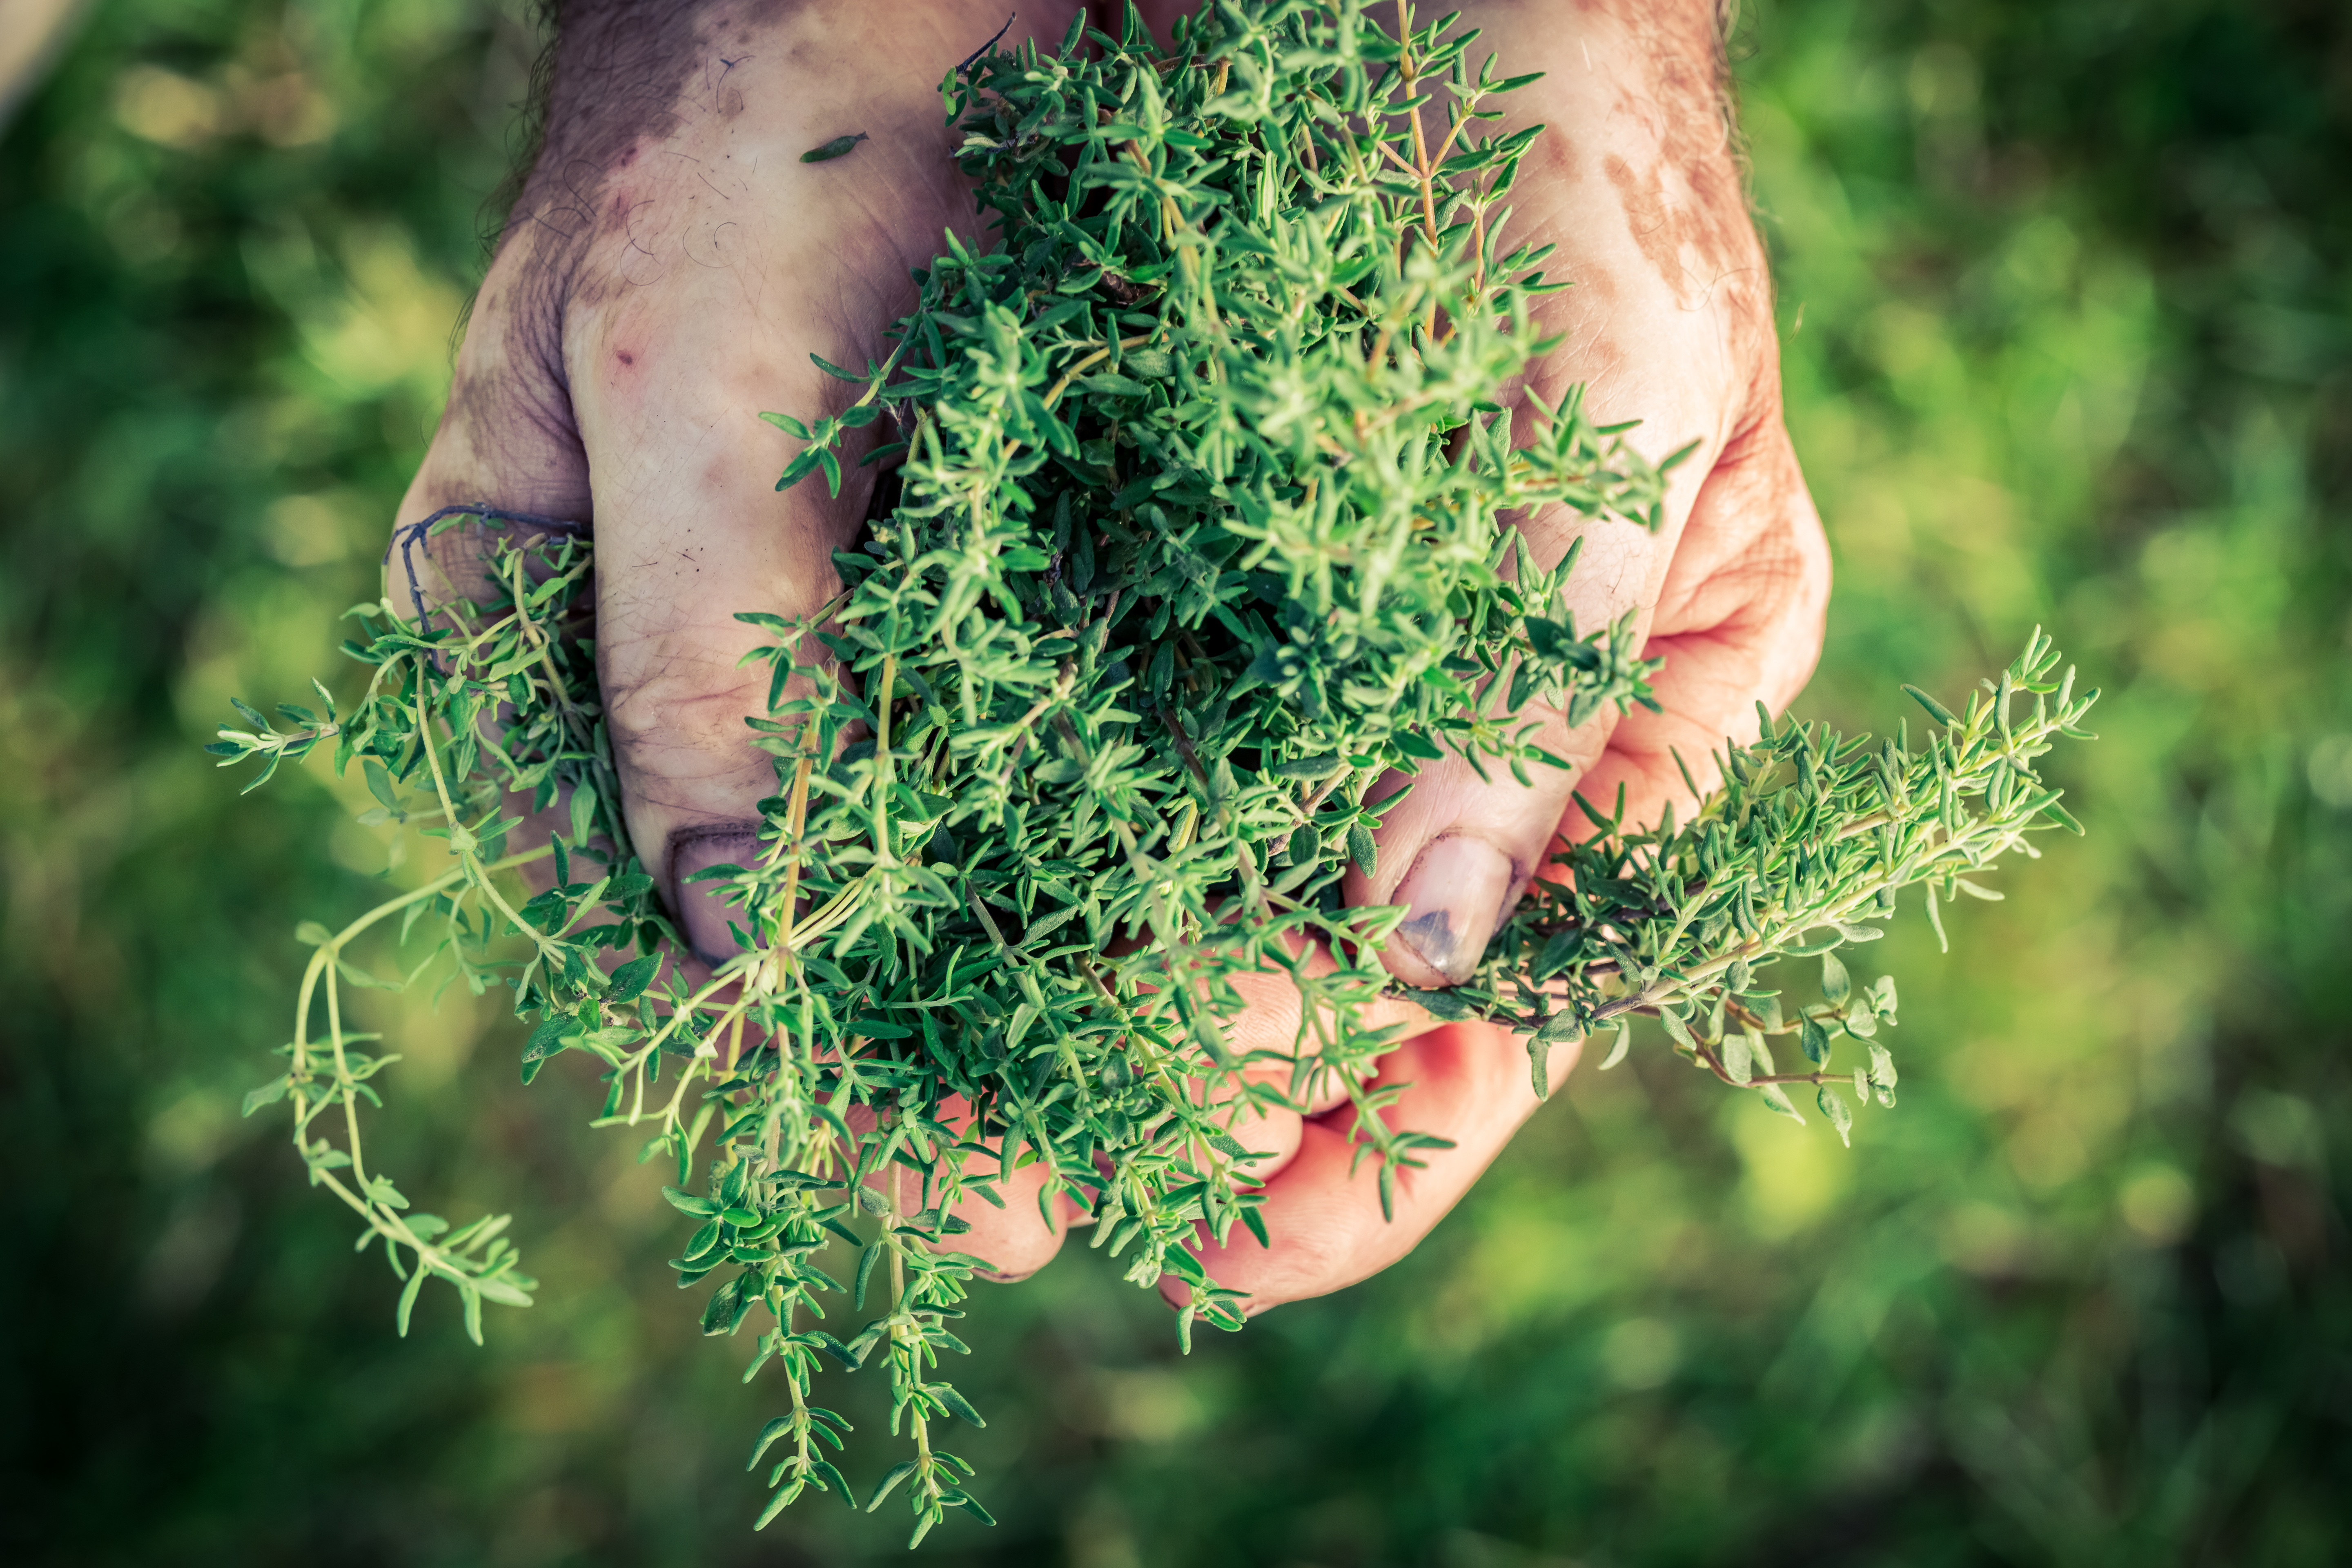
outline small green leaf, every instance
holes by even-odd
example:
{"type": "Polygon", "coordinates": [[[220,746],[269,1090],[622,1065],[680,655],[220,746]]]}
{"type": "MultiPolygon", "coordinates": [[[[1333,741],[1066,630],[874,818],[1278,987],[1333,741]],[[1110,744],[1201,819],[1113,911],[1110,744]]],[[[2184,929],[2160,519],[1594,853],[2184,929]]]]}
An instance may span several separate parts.
{"type": "Polygon", "coordinates": [[[919,1467],[916,1460],[907,1460],[899,1463],[887,1472],[871,1495],[866,1506],[866,1511],[870,1513],[876,1510],[887,1496],[903,1481],[917,1472],[919,1467]]]}
{"type": "Polygon", "coordinates": [[[769,1447],[779,1438],[793,1429],[793,1423],[792,1417],[776,1417],[768,1422],[756,1438],[745,1468],[747,1471],[755,1469],[769,1447]]]}
{"type": "Polygon", "coordinates": [[[859,1259],[855,1277],[854,1308],[863,1310],[873,1272],[887,1249],[883,1241],[877,1240],[865,1247],[859,1259]]]}
{"type": "Polygon", "coordinates": [[[534,1303],[529,1293],[508,1279],[494,1275],[478,1278],[475,1286],[486,1299],[504,1305],[527,1308],[534,1303]]]}
{"type": "Polygon", "coordinates": [[[1869,1047],[1870,1063],[1870,1079],[1874,1086],[1883,1090],[1891,1090],[1897,1086],[1899,1079],[1895,1066],[1888,1050],[1883,1046],[1874,1043],[1869,1047]]]}
{"type": "Polygon", "coordinates": [[[618,1005],[636,1000],[651,984],[660,968],[662,960],[658,953],[648,953],[622,965],[612,973],[609,1000],[618,1005]]]}
{"type": "Polygon", "coordinates": [[[1789,956],[1804,957],[1829,952],[1843,943],[1845,939],[1842,931],[1832,924],[1812,931],[1781,946],[1780,951],[1789,956]]]}
{"type": "Polygon", "coordinates": [[[420,1258],[414,1261],[411,1273],[398,1300],[396,1310],[396,1326],[398,1337],[405,1338],[408,1334],[414,1306],[427,1276],[427,1270],[420,1258]]]}
{"type": "Polygon", "coordinates": [[[739,1275],[720,1286],[708,1300],[700,1323],[700,1331],[707,1337],[720,1337],[731,1333],[741,1316],[736,1310],[739,1305],[744,1276],[739,1275]]]}
{"type": "Polygon", "coordinates": [[[985,1427],[987,1424],[960,1392],[948,1383],[925,1384],[925,1391],[936,1398],[954,1415],[976,1427],[985,1427]]]}
{"type": "MultiPolygon", "coordinates": [[[[1534,1034],[1535,1042],[1548,1047],[1554,1047],[1575,1037],[1580,1034],[1580,1021],[1579,1015],[1571,1009],[1563,1009],[1549,1016],[1534,1034]]],[[[1622,1033],[1625,1026],[1621,1022],[1619,1028],[1622,1033]]]]}
{"type": "Polygon", "coordinates": [[[839,158],[847,154],[860,142],[869,138],[866,132],[837,136],[801,154],[799,161],[804,163],[817,163],[839,158]]]}
{"type": "Polygon", "coordinates": [[[1939,723],[1950,727],[1957,727],[1962,721],[1933,697],[1918,687],[1906,683],[1900,689],[1910,696],[1939,723]]]}
{"type": "Polygon", "coordinates": [[[1450,1022],[1470,1021],[1480,1016],[1479,1009],[1471,999],[1453,989],[1429,989],[1411,991],[1409,998],[1440,1019],[1450,1022]]]}
{"type": "Polygon", "coordinates": [[[1845,1146],[1850,1147],[1853,1113],[1837,1091],[1824,1084],[1818,1089],[1817,1105],[1837,1132],[1845,1146]]]}
{"type": "Polygon", "coordinates": [[[1726,1075],[1736,1084],[1748,1084],[1753,1076],[1753,1064],[1749,1043],[1746,1035],[1735,1033],[1729,1036],[1722,1042],[1721,1058],[1726,1075]]]}
{"type": "Polygon", "coordinates": [[[1151,389],[1147,384],[1113,373],[1102,372],[1082,377],[1078,384],[1090,392],[1108,396],[1138,397],[1148,395],[1151,389]]]}
{"type": "Polygon", "coordinates": [[[1895,976],[1891,973],[1879,975],[1864,991],[1877,1017],[1892,1026],[1895,1025],[1898,1005],[1895,976]]]}
{"type": "Polygon", "coordinates": [[[775,1491],[752,1524],[755,1531],[763,1530],[779,1514],[798,1498],[803,1488],[803,1482],[795,1481],[790,1485],[782,1487],[775,1491]]]}
{"type": "Polygon", "coordinates": [[[1273,770],[1276,776],[1287,780],[1320,782],[1329,777],[1338,771],[1342,762],[1339,756],[1335,754],[1311,757],[1281,763],[1273,770]]]}
{"type": "Polygon", "coordinates": [[[550,1014],[536,1026],[526,1042],[521,1059],[527,1064],[534,1063],[567,1048],[569,1037],[583,1031],[580,1020],[567,1014],[550,1014]]]}
{"type": "Polygon", "coordinates": [[[1822,955],[1822,973],[1821,987],[1823,997],[1833,1006],[1843,1006],[1848,1000],[1852,990],[1850,975],[1843,963],[1832,952],[1822,955]]]}
{"type": "Polygon", "coordinates": [[[386,809],[398,813],[400,806],[397,793],[390,775],[381,762],[371,756],[362,758],[362,773],[369,791],[386,809]]]}

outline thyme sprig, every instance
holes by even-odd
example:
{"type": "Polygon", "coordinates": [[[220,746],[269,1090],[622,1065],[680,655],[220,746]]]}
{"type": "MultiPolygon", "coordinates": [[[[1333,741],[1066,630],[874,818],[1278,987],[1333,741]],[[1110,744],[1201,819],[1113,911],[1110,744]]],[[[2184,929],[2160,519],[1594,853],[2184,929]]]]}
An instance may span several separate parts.
{"type": "Polygon", "coordinates": [[[1939,908],[1963,894],[1997,901],[2002,895],[1971,879],[2013,850],[2037,856],[2028,835],[2053,826],[2082,830],[2032,766],[2058,737],[2091,738],[2081,726],[2097,693],[2074,691],[2075,676],[2038,626],[2018,657],[1957,714],[1918,688],[1906,688],[1936,723],[1919,750],[1911,748],[1907,723],[1882,742],[1759,713],[1759,740],[1719,753],[1724,784],[1688,823],[1628,832],[1622,813],[1577,799],[1595,835],[1561,854],[1490,944],[1477,974],[1434,1005],[1443,1016],[1494,1017],[1526,1031],[1539,1092],[1547,1047],[1615,1024],[1618,1038],[1603,1067],[1622,1059],[1631,1016],[1656,1017],[1679,1054],[1801,1121],[1782,1085],[1813,1085],[1820,1111],[1846,1138],[1853,1112],[1834,1086],[1850,1080],[1857,1102],[1893,1105],[1896,1069],[1876,1033],[1895,1022],[1896,989],[1891,974],[1856,988],[1834,949],[1877,939],[1901,889],[1920,885],[1940,945],[1947,941],[1939,908]],[[1822,1001],[1786,1009],[1759,973],[1780,958],[1821,957],[1822,1001]],[[1809,1069],[1778,1072],[1768,1040],[1795,1035],[1809,1069]],[[1826,1065],[1837,1038],[1857,1040],[1869,1063],[1834,1071],[1826,1065]]]}
{"type": "MultiPolygon", "coordinates": [[[[1243,1321],[1197,1254],[1240,1225],[1270,1242],[1243,1131],[1261,1110],[1299,1108],[1316,1081],[1344,1085],[1382,1197],[1443,1139],[1396,1125],[1370,1068],[1399,1032],[1358,1021],[1391,984],[1378,955],[1404,911],[1343,902],[1344,870],[1374,868],[1381,778],[1451,754],[1521,777],[1567,763],[1539,744],[1545,721],[1653,702],[1632,619],[1582,631],[1561,605],[1574,556],[1546,566],[1502,521],[1563,505],[1606,526],[1657,526],[1666,475],[1570,396],[1514,422],[1497,396],[1556,344],[1538,334],[1544,250],[1500,247],[1513,175],[1536,131],[1498,133],[1493,100],[1515,88],[1440,22],[1384,29],[1357,4],[1222,3],[1163,50],[1139,27],[975,57],[942,89],[994,243],[948,243],[885,356],[858,372],[818,363],[861,390],[828,419],[765,416],[801,443],[779,487],[877,463],[881,495],[862,547],[836,557],[842,593],[810,617],[745,611],[772,678],[766,711],[746,717],[778,780],[746,863],[701,872],[737,909],[738,952],[698,979],[627,839],[585,629],[575,619],[593,547],[567,531],[484,507],[430,524],[463,598],[434,608],[361,607],[368,689],[346,718],[289,708],[286,732],[249,708],[214,750],[273,769],[323,745],[363,773],[377,822],[443,839],[454,868],[333,934],[315,927],[289,1068],[247,1103],[292,1100],[297,1149],[404,1277],[400,1327],[427,1277],[454,1284],[478,1338],[479,1302],[530,1300],[499,1217],[451,1233],[363,1164],[360,1104],[386,1064],[344,1026],[341,986],[414,984],[437,962],[478,994],[503,986],[531,1025],[521,1075],[578,1051],[606,1085],[597,1125],[636,1128],[692,1229],[672,1266],[715,1336],[760,1323],[747,1379],[773,1365],[790,1401],[751,1454],[772,1464],[764,1523],[812,1487],[857,1501],[835,1461],[850,1424],[814,1401],[820,1359],[887,1367],[893,1432],[912,1446],[864,1502],[906,1488],[918,1542],[953,1507],[987,1518],[940,1426],[981,1416],[939,1370],[981,1259],[956,1250],[960,1210],[1034,1169],[1043,1214],[1074,1202],[1134,1282],[1188,1285],[1178,1332],[1243,1321]],[[1291,1049],[1235,1055],[1236,975],[1287,971],[1305,1004],[1291,1049]],[[425,959],[389,980],[360,967],[354,946],[391,918],[425,959]],[[528,815],[548,842],[509,849],[528,815]],[[821,1326],[846,1297],[855,1330],[821,1326]]],[[[1496,938],[1469,985],[1415,995],[1443,1017],[1494,1017],[1528,1032],[1539,1091],[1547,1045],[1579,1035],[1653,1015],[1693,1062],[1795,1114],[1784,1085],[1805,1082],[1843,1135],[1852,1117],[1833,1081],[1892,1102],[1893,980],[1855,986],[1834,954],[1916,883],[1946,900],[2062,811],[2032,764],[2088,709],[2040,634],[1997,683],[1912,750],[1789,723],[1723,753],[1726,785],[1692,821],[1640,831],[1603,806],[1496,938]],[[1780,958],[1821,956],[1823,1002],[1786,1008],[1761,976],[1780,958]],[[1811,1070],[1778,1072],[1769,1040],[1794,1033],[1811,1070]],[[1831,1066],[1849,1037],[1867,1063],[1831,1066]]]]}

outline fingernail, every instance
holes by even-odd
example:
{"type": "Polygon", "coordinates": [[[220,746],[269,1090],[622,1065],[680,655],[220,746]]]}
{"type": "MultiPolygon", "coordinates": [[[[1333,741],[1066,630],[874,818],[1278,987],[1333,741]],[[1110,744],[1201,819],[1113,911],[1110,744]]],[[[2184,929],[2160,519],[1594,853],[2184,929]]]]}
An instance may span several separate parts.
{"type": "Polygon", "coordinates": [[[756,836],[737,829],[700,835],[676,842],[672,851],[672,869],[679,924],[691,948],[708,963],[719,963],[740,949],[730,924],[740,929],[747,924],[746,915],[723,881],[688,882],[696,873],[716,866],[740,864],[756,849],[756,836]]]}
{"type": "Polygon", "coordinates": [[[1506,911],[1517,899],[1522,879],[1511,859],[1489,842],[1465,835],[1448,835],[1426,846],[1393,898],[1412,910],[1396,932],[1399,942],[1452,984],[1469,979],[1506,911]]]}

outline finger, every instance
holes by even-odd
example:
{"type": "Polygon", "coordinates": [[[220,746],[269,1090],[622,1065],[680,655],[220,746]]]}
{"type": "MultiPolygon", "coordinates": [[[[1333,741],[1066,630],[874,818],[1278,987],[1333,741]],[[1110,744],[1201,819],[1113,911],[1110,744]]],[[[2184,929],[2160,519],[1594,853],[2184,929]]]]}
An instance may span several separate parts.
{"type": "MultiPolygon", "coordinates": [[[[1017,1133],[987,1140],[984,1152],[967,1156],[967,1174],[986,1182],[1002,1203],[974,1194],[964,1198],[950,1212],[970,1228],[947,1237],[942,1246],[988,1261],[981,1276],[996,1283],[1028,1278],[1056,1256],[1072,1225],[1087,1219],[1087,1207],[1070,1193],[1068,1172],[1056,1183],[1055,1171],[1025,1147],[1017,1133]]],[[[1255,1182],[1270,1179],[1289,1164],[1300,1147],[1303,1119],[1294,1109],[1254,1098],[1236,1085],[1213,1087],[1206,1080],[1193,1079],[1194,1103],[1211,1105],[1211,1121],[1250,1152],[1234,1163],[1255,1182]]],[[[899,1200],[909,1212],[921,1206],[921,1176],[898,1169],[899,1200]]],[[[1092,1172],[1077,1182],[1078,1186],[1095,1186],[1092,1172]]]]}
{"type": "MultiPolygon", "coordinates": [[[[1636,710],[1619,724],[1583,792],[1597,808],[1612,813],[1621,786],[1628,822],[1654,825],[1669,803],[1685,821],[1698,804],[1689,786],[1710,792],[1720,781],[1720,751],[1728,740],[1752,741],[1759,731],[1758,703],[1777,715],[1807,681],[1822,649],[1832,571],[1826,539],[1777,406],[1734,442],[1706,480],[1657,607],[1649,649],[1666,660],[1654,686],[1662,711],[1636,710]]],[[[1561,825],[1564,836],[1580,838],[1596,830],[1580,810],[1561,825]]]]}
{"type": "MultiPolygon", "coordinates": [[[[1480,765],[1454,755],[1382,778],[1367,797],[1376,807],[1404,791],[1404,797],[1381,810],[1371,874],[1351,864],[1341,885],[1349,904],[1402,904],[1409,910],[1381,956],[1390,971],[1412,986],[1445,986],[1465,982],[1545,858],[1580,778],[1604,752],[1616,716],[1604,715],[1571,731],[1563,711],[1554,709],[1528,738],[1561,764],[1535,763],[1521,777],[1489,758],[1480,765]]],[[[1568,590],[1579,626],[1606,625],[1627,608],[1622,587],[1628,580],[1647,593],[1652,540],[1615,537],[1636,525],[1621,522],[1593,525],[1585,537],[1628,568],[1624,574],[1590,574],[1580,565],[1568,590]]],[[[1565,544],[1541,552],[1555,565],[1565,544]]]]}
{"type": "MultiPolygon", "coordinates": [[[[421,621],[455,601],[489,599],[497,546],[533,538],[530,525],[469,522],[427,539],[417,526],[446,508],[463,505],[584,526],[592,516],[587,460],[572,416],[546,313],[531,283],[546,261],[538,233],[517,232],[502,242],[474,303],[454,369],[451,392],[433,440],[397,510],[385,557],[385,599],[398,610],[421,621]]],[[[528,796],[509,794],[506,809],[520,820],[519,844],[542,843],[569,820],[567,794],[536,813],[528,796]]],[[[552,863],[537,861],[522,868],[520,877],[536,893],[553,884],[552,863]]],[[[602,956],[608,968],[628,955],[609,950],[602,956]]]]}
{"type": "MultiPolygon", "coordinates": [[[[1384,1268],[1410,1251],[1464,1194],[1537,1106],[1527,1053],[1519,1039],[1494,1025],[1446,1025],[1411,1039],[1383,1058],[1375,1088],[1409,1085],[1384,1118],[1392,1128],[1427,1132],[1453,1141],[1452,1148],[1416,1151],[1423,1166],[1398,1170],[1393,1185],[1393,1219],[1382,1211],[1376,1163],[1368,1155],[1359,1163],[1352,1113],[1342,1111],[1306,1122],[1298,1154],[1265,1186],[1262,1215],[1273,1241],[1269,1249],[1238,1230],[1224,1247],[1204,1244],[1199,1255],[1211,1279],[1249,1296],[1244,1310],[1253,1311],[1342,1289],[1384,1268]]],[[[1551,1082],[1559,1082],[1573,1066],[1580,1045],[1574,1041],[1553,1048],[1548,1066],[1551,1082]]],[[[1162,1296],[1181,1306],[1189,1293],[1171,1275],[1160,1282],[1162,1296]]]]}
{"type": "MultiPolygon", "coordinates": [[[[943,1249],[965,1253],[986,1261],[980,1277],[1005,1284],[1029,1277],[1053,1259],[1064,1243],[1071,1221],[1086,1213],[1083,1206],[1064,1191],[1046,1192],[1054,1172],[1044,1163],[1034,1161],[1009,1171],[1001,1168],[1003,1144],[992,1144],[987,1153],[967,1157],[967,1175],[985,1181],[999,1203],[972,1193],[959,1202],[950,1213],[969,1228],[944,1238],[943,1249]]],[[[899,1202],[909,1212],[921,1207],[921,1173],[894,1166],[900,1188],[899,1202]]]]}
{"type": "MultiPolygon", "coordinates": [[[[959,1252],[983,1260],[979,1275],[994,1282],[1009,1282],[1028,1277],[1052,1259],[1061,1246],[1071,1220],[1085,1212],[1064,1190],[1047,1194],[1051,1168],[1018,1152],[1018,1140],[990,1141],[980,1150],[966,1148],[947,1157],[959,1160],[967,1186],[964,1195],[947,1211],[939,1250],[959,1252]]],[[[865,1186],[895,1199],[898,1214],[908,1216],[926,1211],[939,1202],[940,1172],[918,1170],[895,1163],[865,1177],[865,1186]]],[[[933,1116],[954,1140],[967,1135],[972,1119],[970,1101],[950,1096],[933,1116]]],[[[843,1121],[859,1139],[874,1131],[877,1122],[877,1110],[868,1103],[847,1108],[843,1121]]]]}
{"type": "Polygon", "coordinates": [[[552,311],[541,281],[548,261],[544,233],[528,229],[510,232],[503,240],[474,302],[454,369],[451,392],[433,440],[396,512],[387,559],[387,596],[410,615],[421,616],[449,597],[474,595],[491,538],[481,530],[454,530],[419,549],[407,531],[446,507],[473,505],[586,524],[593,516],[588,463],[565,387],[552,311]]]}
{"type": "MultiPolygon", "coordinates": [[[[1349,1100],[1350,1087],[1339,1068],[1318,1064],[1320,1045],[1336,1037],[1338,1021],[1328,1007],[1318,1007],[1310,1020],[1299,982],[1325,978],[1339,967],[1323,941],[1294,937],[1296,971],[1276,966],[1233,977],[1231,983],[1244,1007],[1220,1025],[1230,1052],[1244,1063],[1242,1078],[1276,1089],[1301,1115],[1318,1115],[1349,1100]]],[[[1429,1011],[1406,997],[1386,993],[1354,1010],[1353,1022],[1362,1031],[1393,1028],[1399,1040],[1436,1026],[1429,1011]]]]}
{"type": "Polygon", "coordinates": [[[845,388],[813,365],[811,353],[852,368],[884,352],[883,329],[913,301],[908,268],[929,258],[942,229],[970,205],[954,181],[936,102],[937,59],[895,34],[887,13],[848,8],[758,26],[719,99],[689,92],[666,138],[625,151],[600,187],[601,232],[581,258],[581,299],[566,325],[565,360],[597,490],[599,668],[632,841],[672,902],[689,944],[708,960],[734,951],[730,906],[687,881],[699,869],[746,860],[756,840],[759,800],[777,791],[772,758],[754,745],[744,718],[765,711],[768,675],[741,662],[767,636],[733,617],[752,609],[791,617],[815,613],[839,587],[830,556],[853,542],[872,477],[856,469],[837,498],[818,479],[778,496],[772,486],[793,445],[755,417],[768,409],[808,416],[840,406],[845,388]],[[847,156],[807,165],[796,153],[852,132],[867,135],[847,156]]]}
{"type": "MultiPolygon", "coordinates": [[[[1291,966],[1275,965],[1231,977],[1229,982],[1242,1006],[1219,1023],[1228,1052],[1243,1065],[1231,1077],[1205,1076],[1192,1079],[1195,1103],[1218,1107],[1213,1121],[1249,1152],[1233,1163],[1235,1179],[1262,1184],[1287,1167],[1300,1148],[1304,1121],[1348,1102],[1358,1081],[1376,1070],[1373,1063],[1333,1064],[1322,1059],[1322,1047],[1337,1036],[1339,1020],[1328,1005],[1309,1012],[1301,983],[1326,978],[1339,968],[1325,942],[1293,932],[1284,938],[1291,952],[1291,966]]],[[[1426,1008],[1390,993],[1354,1008],[1353,1022],[1360,1030],[1392,1029],[1400,1039],[1436,1026],[1426,1008]]]]}
{"type": "MultiPolygon", "coordinates": [[[[971,1190],[948,1211],[964,1228],[949,1228],[940,1247],[985,1260],[980,1276],[998,1283],[1026,1279],[1054,1258],[1073,1222],[1087,1216],[1087,1206],[1071,1194],[1068,1172],[1058,1173],[1029,1148],[1016,1131],[984,1140],[979,1149],[963,1154],[965,1178],[987,1188],[994,1198],[971,1190]]],[[[1262,1103],[1234,1084],[1216,1086],[1196,1079],[1192,1085],[1195,1103],[1212,1106],[1211,1121],[1252,1152],[1244,1167],[1255,1179],[1271,1177],[1288,1163],[1299,1146],[1302,1118],[1285,1105],[1262,1103]]],[[[901,1213],[918,1213],[930,1205],[935,1191],[922,1173],[893,1164],[889,1175],[869,1177],[868,1184],[887,1193],[894,1182],[901,1213]]],[[[970,1103],[957,1097],[944,1103],[936,1119],[958,1137],[970,1130],[970,1103]]],[[[871,1131],[875,1118],[870,1107],[857,1107],[845,1118],[855,1132],[871,1131]]],[[[1092,1185],[1090,1171],[1081,1184],[1092,1185]]]]}
{"type": "MultiPolygon", "coordinates": [[[[1013,1283],[1031,1277],[1058,1255],[1072,1221],[1085,1214],[1081,1205],[1066,1193],[1045,1194],[1049,1173],[1042,1164],[1032,1164],[1000,1177],[992,1185],[1002,1207],[973,1195],[960,1203],[953,1212],[970,1229],[947,1238],[944,1247],[982,1259],[987,1266],[975,1270],[976,1277],[994,1283],[1013,1283]]],[[[902,1180],[911,1186],[914,1174],[901,1172],[902,1180]]]]}

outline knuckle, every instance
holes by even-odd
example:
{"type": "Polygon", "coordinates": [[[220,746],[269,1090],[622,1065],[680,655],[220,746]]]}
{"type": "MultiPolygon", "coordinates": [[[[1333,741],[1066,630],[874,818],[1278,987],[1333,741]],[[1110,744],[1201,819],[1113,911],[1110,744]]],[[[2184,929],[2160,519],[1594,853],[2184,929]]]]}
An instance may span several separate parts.
{"type": "Polygon", "coordinates": [[[712,650],[678,645],[677,638],[651,638],[653,646],[632,648],[625,644],[611,650],[615,669],[606,678],[607,722],[615,745],[625,751],[751,751],[743,716],[764,707],[764,680],[712,650]]]}

